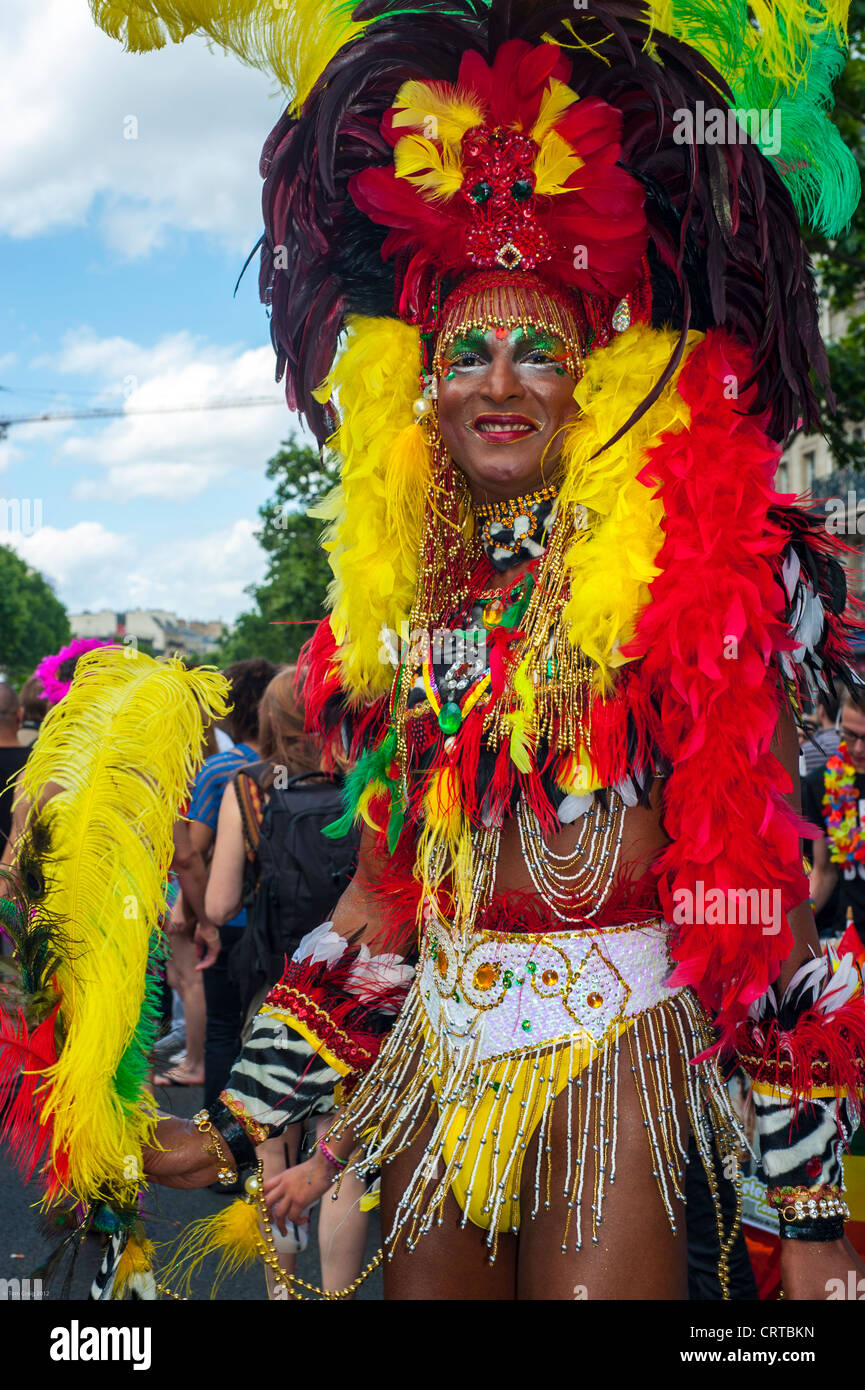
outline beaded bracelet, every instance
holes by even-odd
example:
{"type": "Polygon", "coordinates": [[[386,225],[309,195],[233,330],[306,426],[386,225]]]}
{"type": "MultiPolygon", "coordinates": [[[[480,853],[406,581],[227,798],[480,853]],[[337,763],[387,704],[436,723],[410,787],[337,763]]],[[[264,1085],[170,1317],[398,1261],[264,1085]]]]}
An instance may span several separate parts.
{"type": "Polygon", "coordinates": [[[768,1203],[778,1212],[784,1222],[789,1224],[829,1218],[850,1219],[849,1207],[843,1199],[839,1188],[829,1185],[814,1189],[803,1187],[782,1187],[770,1190],[768,1194],[768,1203]]]}
{"type": "Polygon", "coordinates": [[[768,1202],[779,1214],[779,1234],[782,1240],[795,1240],[817,1242],[835,1241],[844,1237],[844,1221],[850,1217],[849,1207],[843,1199],[840,1188],[828,1184],[814,1189],[803,1187],[781,1187],[770,1190],[767,1196],[768,1202]]]}
{"type": "Polygon", "coordinates": [[[338,1172],[343,1171],[347,1166],[348,1160],[341,1159],[334,1154],[323,1139],[319,1141],[319,1149],[329,1165],[338,1172]]]}
{"type": "Polygon", "coordinates": [[[256,1165],[258,1161],[254,1145],[245,1127],[220,1099],[210,1107],[209,1117],[230,1149],[232,1157],[238,1169],[242,1169],[256,1165]]]}
{"type": "Polygon", "coordinates": [[[214,1129],[208,1111],[204,1109],[195,1114],[192,1119],[196,1127],[203,1136],[210,1136],[211,1142],[205,1146],[205,1152],[215,1158],[218,1164],[217,1180],[221,1186],[233,1186],[237,1181],[238,1175],[236,1170],[226,1165],[224,1152],[218,1134],[214,1129]]]}

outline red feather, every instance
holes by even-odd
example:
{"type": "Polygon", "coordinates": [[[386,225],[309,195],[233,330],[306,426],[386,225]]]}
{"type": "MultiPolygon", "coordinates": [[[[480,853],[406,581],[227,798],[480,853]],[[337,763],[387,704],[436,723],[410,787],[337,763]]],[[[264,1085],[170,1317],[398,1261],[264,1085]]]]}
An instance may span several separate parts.
{"type": "Polygon", "coordinates": [[[42,1165],[51,1152],[53,1128],[50,1122],[43,1125],[40,1118],[44,1106],[39,1094],[47,1084],[45,1074],[56,1063],[55,1026],[59,1004],[34,1030],[30,1030],[23,1012],[19,1009],[15,1017],[6,1012],[0,1012],[0,1136],[8,1145],[26,1181],[31,1179],[36,1169],[42,1165]]]}

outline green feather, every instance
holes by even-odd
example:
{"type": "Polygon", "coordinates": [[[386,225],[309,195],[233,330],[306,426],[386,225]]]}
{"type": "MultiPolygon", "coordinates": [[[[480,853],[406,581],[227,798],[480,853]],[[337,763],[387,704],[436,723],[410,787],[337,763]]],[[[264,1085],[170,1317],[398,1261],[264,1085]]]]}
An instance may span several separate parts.
{"type": "Polygon", "coordinates": [[[163,968],[167,953],[167,947],[156,932],[151,935],[145,984],[145,992],[135,1031],[119,1061],[113,1080],[114,1088],[123,1106],[135,1106],[139,1103],[141,1089],[147,1080],[150,1063],[150,1055],[158,1035],[159,1027],[163,968]]]}

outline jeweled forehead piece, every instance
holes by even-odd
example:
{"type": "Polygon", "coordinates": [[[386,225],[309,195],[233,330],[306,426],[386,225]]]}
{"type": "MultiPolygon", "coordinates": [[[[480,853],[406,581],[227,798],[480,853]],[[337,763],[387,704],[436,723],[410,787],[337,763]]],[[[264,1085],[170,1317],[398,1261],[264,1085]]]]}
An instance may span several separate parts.
{"type": "Polygon", "coordinates": [[[578,299],[546,284],[540,276],[525,273],[492,271],[469,276],[449,296],[441,310],[441,324],[435,347],[434,368],[439,373],[454,342],[467,332],[474,329],[510,331],[519,327],[533,327],[561,339],[565,346],[567,371],[577,380],[582,375],[584,351],[589,329],[578,299]]]}

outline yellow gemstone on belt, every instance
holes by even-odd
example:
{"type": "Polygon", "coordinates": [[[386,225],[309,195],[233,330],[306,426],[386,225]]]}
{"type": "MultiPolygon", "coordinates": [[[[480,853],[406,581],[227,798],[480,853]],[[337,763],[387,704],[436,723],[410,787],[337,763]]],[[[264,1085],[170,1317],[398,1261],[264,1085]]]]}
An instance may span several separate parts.
{"type": "Polygon", "coordinates": [[[547,969],[542,974],[541,979],[545,987],[552,987],[558,984],[559,980],[559,975],[557,971],[552,969],[547,969]]]}
{"type": "Polygon", "coordinates": [[[446,952],[439,945],[436,958],[436,967],[440,976],[443,978],[447,976],[449,962],[446,952]]]}
{"type": "Polygon", "coordinates": [[[591,1008],[596,1009],[602,1006],[603,1002],[603,996],[595,990],[587,995],[587,1003],[591,1008]]]}
{"type": "Polygon", "coordinates": [[[476,989],[480,991],[487,991],[493,987],[496,981],[497,975],[497,967],[488,961],[478,966],[474,973],[473,982],[476,989]]]}

